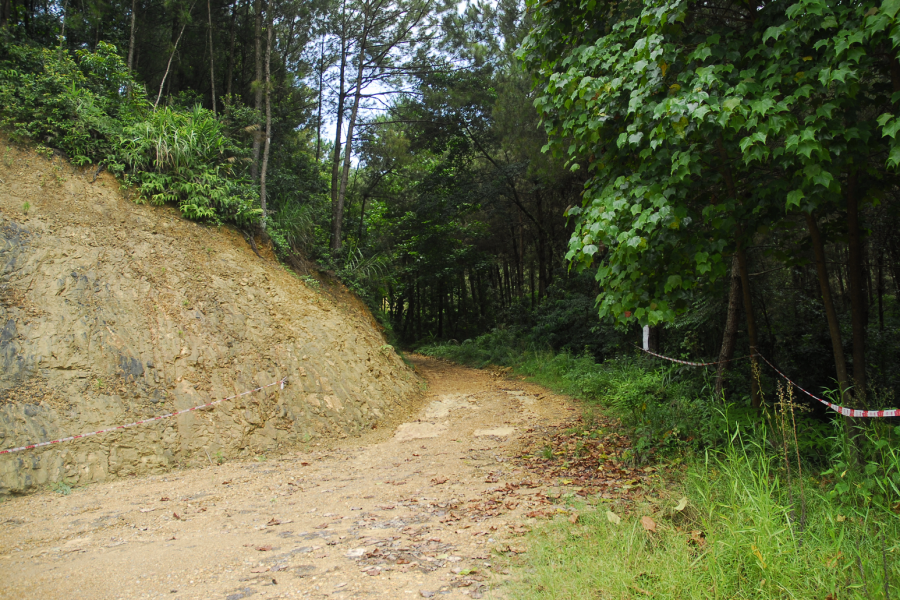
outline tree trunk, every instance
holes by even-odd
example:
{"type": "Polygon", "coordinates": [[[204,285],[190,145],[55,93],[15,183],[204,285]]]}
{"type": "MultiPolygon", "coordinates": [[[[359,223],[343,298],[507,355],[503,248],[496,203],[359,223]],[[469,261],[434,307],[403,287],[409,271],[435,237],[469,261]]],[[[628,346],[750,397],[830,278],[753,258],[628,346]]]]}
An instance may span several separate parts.
{"type": "Polygon", "coordinates": [[[135,39],[136,8],[136,0],[132,0],[131,16],[130,21],[130,28],[129,49],[127,63],[128,71],[132,71],[134,66],[133,59],[134,59],[135,39]]]}
{"type": "Polygon", "coordinates": [[[409,339],[408,337],[410,330],[410,323],[415,314],[415,291],[414,286],[409,286],[408,284],[405,296],[408,300],[409,305],[406,311],[406,317],[403,322],[402,333],[404,339],[409,339]]]}
{"type": "Polygon", "coordinates": [[[209,43],[210,55],[210,70],[211,92],[211,99],[212,111],[215,116],[217,112],[215,82],[214,55],[212,18],[211,11],[211,0],[207,0],[208,12],[209,43]]]}
{"type": "MultiPolygon", "coordinates": [[[[172,52],[170,55],[165,72],[161,81],[157,98],[154,104],[154,109],[157,107],[162,95],[164,85],[168,76],[173,58],[177,50],[178,44],[183,34],[186,24],[183,24],[174,44],[172,52]]],[[[189,15],[194,5],[192,4],[189,13],[189,15]]]]}
{"type": "Polygon", "coordinates": [[[742,233],[739,226],[737,234],[738,240],[736,252],[741,281],[744,309],[747,322],[748,335],[750,343],[750,358],[752,367],[751,378],[751,405],[755,408],[759,408],[761,404],[759,389],[759,383],[757,375],[759,371],[756,355],[757,349],[757,334],[752,302],[751,292],[745,254],[742,245],[741,237],[742,233]]]}
{"type": "Polygon", "coordinates": [[[358,235],[358,239],[361,243],[363,238],[365,213],[367,197],[364,193],[361,200],[361,209],[359,228],[358,235]]]}
{"type": "Polygon", "coordinates": [[[649,327],[649,334],[648,339],[649,349],[654,352],[659,352],[660,348],[660,338],[661,326],[657,325],[649,327]]]}
{"type": "Polygon", "coordinates": [[[520,298],[524,296],[525,281],[524,270],[524,259],[525,249],[524,226],[522,222],[522,218],[520,213],[519,217],[518,232],[518,253],[516,257],[517,282],[518,290],[517,296],[520,298]]]}
{"type": "MultiPolygon", "coordinates": [[[[232,91],[234,64],[234,53],[236,33],[236,18],[238,6],[238,0],[234,0],[232,6],[229,39],[229,44],[228,59],[226,73],[226,96],[229,106],[232,102],[232,91]]],[[[226,111],[229,109],[226,105],[226,111]]]]}
{"type": "Polygon", "coordinates": [[[531,310],[534,310],[536,306],[536,298],[537,292],[535,282],[535,267],[534,260],[532,260],[529,269],[529,286],[530,306],[531,310]]]}
{"type": "Polygon", "coordinates": [[[863,261],[858,218],[857,173],[853,172],[848,179],[847,188],[847,208],[848,244],[849,257],[848,262],[848,269],[850,292],[853,353],[853,382],[855,395],[858,400],[864,404],[866,387],[865,343],[866,331],[866,300],[864,296],[864,282],[863,261]]]}
{"type": "Polygon", "coordinates": [[[265,107],[266,113],[265,136],[265,142],[260,183],[261,215],[261,227],[264,232],[266,229],[267,207],[266,184],[266,180],[271,138],[271,79],[270,66],[273,24],[271,15],[269,15],[267,26],[267,42],[265,64],[265,107]]]}
{"type": "Polygon", "coordinates": [[[876,268],[877,272],[876,276],[877,282],[877,295],[879,319],[879,331],[884,331],[884,311],[883,306],[884,284],[883,264],[884,260],[884,251],[883,246],[878,249],[878,254],[876,262],[876,268]]]}
{"type": "Polygon", "coordinates": [[[737,339],[740,304],[741,300],[740,269],[737,254],[732,259],[731,279],[729,289],[728,304],[725,329],[718,359],[719,363],[717,367],[715,394],[717,398],[723,398],[725,376],[730,365],[729,361],[733,358],[737,339]]]}
{"type": "MultiPolygon", "coordinates": [[[[546,295],[548,280],[546,266],[545,232],[539,229],[537,233],[538,276],[538,298],[543,299],[546,295]]],[[[539,189],[535,191],[536,202],[536,208],[538,220],[544,222],[543,199],[539,189]]]]}
{"type": "Polygon", "coordinates": [[[833,301],[830,288],[823,242],[818,227],[815,216],[807,213],[806,218],[815,257],[817,273],[831,339],[842,404],[848,405],[850,400],[850,388],[842,342],[840,327],[833,301]]]}
{"type": "Polygon", "coordinates": [[[347,43],[346,22],[346,12],[342,16],[341,53],[339,75],[339,89],[336,116],[336,130],[332,161],[331,195],[332,205],[332,228],[331,249],[338,252],[341,247],[341,240],[339,236],[335,237],[334,232],[336,227],[340,229],[338,205],[339,183],[338,178],[340,166],[342,127],[346,91],[345,87],[347,43]]]}
{"type": "Polygon", "coordinates": [[[320,50],[319,73],[319,78],[317,110],[317,125],[316,148],[316,162],[320,162],[321,146],[321,134],[322,116],[323,94],[324,63],[325,41],[325,35],[323,31],[320,50]]]}
{"type": "Polygon", "coordinates": [[[438,339],[443,339],[443,319],[444,305],[443,300],[444,298],[442,281],[439,280],[435,289],[435,293],[437,298],[437,335],[438,339]]]}
{"type": "Polygon", "coordinates": [[[0,0],[0,28],[7,28],[11,14],[11,0],[0,0]]]}
{"type": "Polygon", "coordinates": [[[344,210],[344,205],[349,178],[349,173],[351,165],[352,140],[362,94],[363,77],[365,54],[366,31],[364,31],[360,40],[360,49],[358,59],[358,66],[354,94],[354,98],[347,130],[346,140],[344,150],[344,159],[339,191],[333,210],[332,237],[332,249],[338,251],[343,247],[341,238],[342,230],[342,222],[344,210]]]}
{"type": "MultiPolygon", "coordinates": [[[[262,44],[263,14],[264,0],[256,0],[255,31],[254,39],[255,49],[255,78],[253,86],[255,94],[254,99],[254,107],[258,115],[261,113],[263,100],[263,67],[262,44]]],[[[259,159],[261,143],[261,124],[257,122],[257,128],[254,132],[252,149],[251,178],[255,183],[258,179],[259,159]]]]}

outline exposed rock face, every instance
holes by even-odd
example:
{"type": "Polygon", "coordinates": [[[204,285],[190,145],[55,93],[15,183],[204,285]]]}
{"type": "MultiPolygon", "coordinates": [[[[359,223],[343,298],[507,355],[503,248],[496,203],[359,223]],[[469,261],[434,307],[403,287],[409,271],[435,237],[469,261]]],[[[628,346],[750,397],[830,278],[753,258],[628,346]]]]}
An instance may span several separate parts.
{"type": "Polygon", "coordinates": [[[163,470],[172,466],[272,451],[325,436],[347,436],[370,426],[419,391],[417,381],[379,332],[363,307],[339,302],[283,269],[276,261],[257,258],[237,232],[184,222],[173,209],[138,206],[123,198],[114,179],[106,175],[93,183],[58,161],[53,164],[29,152],[11,149],[0,167],[0,449],[112,427],[229,396],[288,377],[284,390],[276,386],[179,417],[33,451],[0,456],[0,494],[24,492],[33,486],[61,480],[71,484],[163,470]]]}

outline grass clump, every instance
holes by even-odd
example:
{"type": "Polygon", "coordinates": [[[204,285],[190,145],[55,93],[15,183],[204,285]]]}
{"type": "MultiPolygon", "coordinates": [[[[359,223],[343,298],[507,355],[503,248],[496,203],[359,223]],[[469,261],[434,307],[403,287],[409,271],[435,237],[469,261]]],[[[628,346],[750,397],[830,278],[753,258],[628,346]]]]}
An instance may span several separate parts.
{"type": "Polygon", "coordinates": [[[722,451],[710,453],[689,466],[683,488],[690,502],[681,510],[676,510],[677,495],[666,502],[637,502],[618,526],[609,521],[601,510],[584,514],[576,527],[562,518],[532,532],[526,562],[518,565],[519,573],[513,596],[524,600],[624,598],[637,597],[675,598],[900,598],[900,519],[885,506],[847,504],[834,501],[827,481],[816,478],[787,477],[779,454],[768,449],[779,440],[753,432],[737,433],[722,451]],[[647,515],[656,521],[656,532],[648,532],[640,520],[647,515]]]}
{"type": "Polygon", "coordinates": [[[607,504],[583,513],[574,525],[564,517],[533,530],[523,562],[514,563],[517,570],[512,597],[528,600],[626,598],[808,598],[818,600],[900,598],[900,428],[884,420],[856,424],[851,440],[840,417],[816,418],[802,414],[810,408],[795,401],[791,388],[776,387],[774,397],[761,411],[727,405],[713,396],[709,382],[682,367],[649,362],[642,357],[620,356],[598,364],[587,354],[555,353],[512,343],[510,336],[496,332],[465,343],[421,348],[421,352],[480,367],[491,363],[513,366],[516,373],[583,401],[586,417],[601,407],[619,418],[632,439],[631,459],[638,464],[677,454],[686,466],[666,490],[653,490],[667,497],[662,502],[643,495],[612,508],[624,518],[616,524],[606,517],[607,504]],[[643,516],[652,519],[654,531],[648,531],[643,516]]]}

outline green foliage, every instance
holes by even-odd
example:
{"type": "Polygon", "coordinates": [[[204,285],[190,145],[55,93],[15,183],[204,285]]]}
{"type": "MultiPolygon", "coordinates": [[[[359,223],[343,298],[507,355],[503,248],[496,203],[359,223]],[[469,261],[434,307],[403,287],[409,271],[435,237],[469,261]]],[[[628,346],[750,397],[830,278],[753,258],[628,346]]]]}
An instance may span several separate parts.
{"type": "Polygon", "coordinates": [[[119,152],[130,171],[125,181],[135,186],[141,199],[157,204],[176,203],[185,217],[194,220],[216,221],[225,216],[231,221],[244,225],[254,222],[262,211],[256,207],[258,195],[248,180],[239,176],[239,160],[244,154],[243,150],[225,135],[223,123],[208,110],[196,106],[188,111],[163,107],[149,112],[145,119],[126,126],[120,136],[119,152]]]}
{"type": "Polygon", "coordinates": [[[130,121],[147,108],[146,99],[128,72],[113,46],[100,41],[95,52],[80,49],[74,56],[68,51],[15,44],[4,37],[0,42],[0,124],[16,137],[40,142],[62,150],[76,165],[102,162],[113,172],[120,173],[124,167],[116,152],[117,136],[124,122],[130,121]]]}
{"type": "Polygon", "coordinates": [[[473,339],[467,339],[458,344],[452,343],[427,343],[416,350],[423,354],[451,360],[478,368],[490,365],[511,366],[518,364],[524,357],[526,350],[521,341],[515,339],[514,335],[508,330],[497,329],[473,339]]]}
{"type": "MultiPolygon", "coordinates": [[[[727,273],[728,255],[755,232],[777,225],[794,211],[803,213],[840,206],[850,177],[862,168],[868,173],[861,195],[884,193],[895,184],[890,172],[900,155],[894,135],[900,127],[884,52],[897,53],[896,10],[887,2],[880,10],[869,3],[828,4],[813,0],[767,5],[764,10],[747,7],[747,18],[721,18],[717,3],[657,0],[640,4],[584,3],[577,6],[533,1],[535,26],[519,53],[535,74],[539,94],[535,102],[551,140],[547,146],[587,173],[583,205],[567,211],[577,221],[567,258],[582,269],[596,263],[601,288],[600,313],[623,321],[635,316],[642,324],[670,321],[688,309],[695,297],[716,292],[715,281],[727,273]]],[[[797,254],[783,256],[785,264],[797,264],[797,254]]]]}
{"type": "Polygon", "coordinates": [[[789,484],[777,456],[769,453],[761,443],[752,441],[759,433],[737,434],[721,452],[691,462],[684,484],[687,506],[677,510],[681,489],[660,501],[637,503],[625,512],[619,507],[600,504],[595,511],[582,511],[575,528],[563,517],[535,531],[513,595],[524,600],[583,599],[601,597],[714,598],[823,598],[827,596],[857,598],[895,597],[900,591],[900,562],[896,558],[900,548],[900,518],[886,511],[853,513],[830,501],[812,477],[804,481],[805,512],[800,512],[801,483],[795,479],[789,484]],[[640,525],[642,516],[651,516],[656,522],[656,533],[650,534],[640,525]],[[604,516],[608,507],[625,518],[615,525],[604,516]]]}
{"type": "Polygon", "coordinates": [[[142,86],[135,81],[112,45],[100,41],[95,51],[78,50],[74,55],[63,48],[43,49],[17,44],[4,38],[0,43],[0,125],[19,139],[36,141],[62,152],[76,165],[101,164],[136,188],[139,199],[159,204],[170,202],[177,205],[186,218],[207,221],[228,221],[243,225],[253,222],[259,213],[257,193],[246,178],[243,158],[248,152],[226,134],[225,125],[210,112],[198,106],[188,109],[164,107],[154,110],[147,99],[142,86]]]}
{"type": "Polygon", "coordinates": [[[71,494],[72,490],[72,486],[64,480],[59,480],[61,481],[54,482],[50,484],[50,488],[52,491],[61,495],[67,495],[71,494]]]}
{"type": "Polygon", "coordinates": [[[868,425],[859,433],[853,444],[843,428],[834,438],[835,446],[832,467],[822,474],[830,484],[829,497],[844,505],[863,510],[872,508],[889,511],[900,504],[900,427],[893,427],[889,424],[876,422],[868,425]]]}

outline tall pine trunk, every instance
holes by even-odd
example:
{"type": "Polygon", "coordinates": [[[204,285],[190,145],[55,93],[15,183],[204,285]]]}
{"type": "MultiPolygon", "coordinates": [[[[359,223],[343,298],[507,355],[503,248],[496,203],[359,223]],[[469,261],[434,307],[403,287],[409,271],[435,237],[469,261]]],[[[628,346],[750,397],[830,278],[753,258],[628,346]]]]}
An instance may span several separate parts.
{"type": "Polygon", "coordinates": [[[832,345],[836,371],[840,388],[842,404],[847,405],[850,399],[849,382],[842,342],[840,327],[832,297],[823,242],[820,234],[815,216],[807,213],[806,218],[811,238],[816,264],[817,274],[832,345]]]}
{"type": "MultiPolygon", "coordinates": [[[[263,96],[263,68],[262,45],[263,14],[264,0],[256,0],[255,33],[254,37],[255,49],[255,65],[256,69],[255,73],[254,88],[255,93],[254,100],[254,106],[258,116],[262,110],[263,96]]],[[[257,128],[254,132],[252,150],[251,177],[254,182],[258,180],[259,159],[261,143],[261,124],[257,123],[257,128]]]]}
{"type": "MultiPolygon", "coordinates": [[[[738,225],[737,232],[736,255],[738,262],[746,321],[750,346],[751,376],[751,404],[754,408],[758,408],[762,405],[759,390],[759,382],[757,376],[759,368],[756,356],[757,348],[757,342],[756,327],[752,303],[752,298],[746,256],[743,247],[743,235],[742,228],[738,225]]],[[[728,156],[723,142],[720,137],[717,141],[717,148],[722,164],[722,173],[729,196],[736,200],[738,199],[737,190],[731,171],[728,156]]]]}
{"type": "Polygon", "coordinates": [[[217,113],[215,80],[214,55],[213,34],[213,30],[211,8],[211,0],[207,0],[208,14],[209,43],[210,57],[210,71],[211,93],[211,101],[212,111],[214,115],[217,113]]]}
{"type": "Polygon", "coordinates": [[[269,15],[267,26],[267,42],[265,64],[265,107],[266,113],[265,136],[265,141],[261,174],[260,192],[261,206],[261,227],[264,232],[266,230],[267,208],[267,201],[266,180],[271,138],[271,74],[270,70],[272,39],[273,20],[271,15],[269,15]]]}
{"type": "MultiPolygon", "coordinates": [[[[234,64],[234,54],[236,34],[236,22],[238,6],[238,0],[234,0],[232,5],[231,16],[229,47],[228,56],[228,60],[226,72],[226,96],[228,103],[228,107],[233,102],[232,95],[232,91],[234,64]]],[[[226,105],[226,111],[228,110],[226,105]]]]}
{"type": "Polygon", "coordinates": [[[728,304],[725,329],[718,359],[719,363],[717,370],[715,392],[716,398],[722,398],[726,373],[730,365],[730,361],[733,357],[736,344],[741,298],[740,271],[738,258],[736,254],[732,259],[731,279],[729,289],[728,304]]]}
{"type": "Polygon", "coordinates": [[[333,210],[332,237],[332,250],[340,250],[342,246],[342,222],[352,156],[352,140],[362,94],[363,74],[365,63],[365,46],[366,32],[363,31],[358,59],[358,64],[353,103],[348,124],[344,152],[344,159],[339,190],[333,210]]]}
{"type": "Polygon", "coordinates": [[[339,251],[342,245],[340,237],[334,235],[335,227],[339,231],[340,227],[339,218],[343,216],[338,212],[339,177],[344,105],[346,98],[345,82],[347,62],[346,58],[347,50],[347,39],[346,12],[342,14],[341,47],[339,77],[339,89],[336,116],[336,127],[335,142],[332,159],[331,195],[332,205],[332,226],[331,247],[332,251],[339,251]]]}
{"type": "Polygon", "coordinates": [[[129,48],[127,64],[129,71],[133,70],[134,61],[135,39],[136,9],[136,0],[132,0],[131,16],[130,21],[130,27],[129,48]]]}
{"type": "Polygon", "coordinates": [[[739,239],[736,251],[740,275],[744,309],[746,318],[750,348],[750,357],[752,370],[751,375],[751,404],[755,409],[761,406],[758,377],[759,367],[756,356],[757,350],[757,333],[747,266],[746,256],[740,240],[741,232],[740,227],[738,233],[739,239]]]}
{"type": "Polygon", "coordinates": [[[858,177],[856,171],[850,175],[846,188],[848,239],[848,274],[850,293],[853,352],[853,378],[854,394],[861,402],[865,401],[866,382],[865,349],[867,303],[865,296],[864,267],[859,226],[857,185],[858,177]]]}
{"type": "Polygon", "coordinates": [[[322,116],[323,94],[324,71],[325,35],[323,31],[320,49],[319,76],[317,111],[316,160],[317,164],[320,160],[321,150],[321,134],[322,116]]]}

